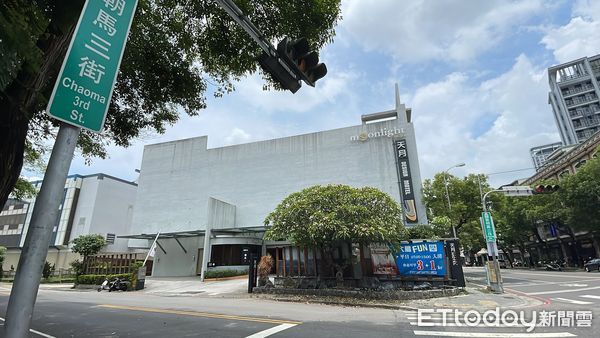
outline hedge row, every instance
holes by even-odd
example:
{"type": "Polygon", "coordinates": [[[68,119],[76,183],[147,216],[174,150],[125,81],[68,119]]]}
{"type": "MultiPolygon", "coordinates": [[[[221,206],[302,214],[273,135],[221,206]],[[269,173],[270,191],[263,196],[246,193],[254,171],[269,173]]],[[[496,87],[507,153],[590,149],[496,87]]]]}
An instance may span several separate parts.
{"type": "Polygon", "coordinates": [[[132,280],[132,274],[115,274],[113,275],[81,275],[77,276],[76,280],[76,284],[99,285],[103,283],[106,278],[110,281],[115,278],[119,278],[127,280],[131,282],[132,280]]]}
{"type": "Polygon", "coordinates": [[[238,270],[207,270],[205,274],[205,278],[221,278],[245,275],[247,274],[247,272],[238,270]]]}

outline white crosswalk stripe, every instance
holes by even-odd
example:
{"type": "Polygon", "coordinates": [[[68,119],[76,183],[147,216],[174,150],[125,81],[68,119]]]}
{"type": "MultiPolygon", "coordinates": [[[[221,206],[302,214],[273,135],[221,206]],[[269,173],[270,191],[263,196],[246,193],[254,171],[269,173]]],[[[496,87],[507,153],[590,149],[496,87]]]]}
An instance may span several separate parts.
{"type": "Polygon", "coordinates": [[[596,295],[582,295],[579,297],[594,299],[599,299],[600,301],[600,296],[596,295]]]}
{"type": "Polygon", "coordinates": [[[593,302],[583,301],[571,299],[563,298],[552,298],[552,300],[561,302],[574,304],[581,305],[586,305],[593,304],[593,302]]]}

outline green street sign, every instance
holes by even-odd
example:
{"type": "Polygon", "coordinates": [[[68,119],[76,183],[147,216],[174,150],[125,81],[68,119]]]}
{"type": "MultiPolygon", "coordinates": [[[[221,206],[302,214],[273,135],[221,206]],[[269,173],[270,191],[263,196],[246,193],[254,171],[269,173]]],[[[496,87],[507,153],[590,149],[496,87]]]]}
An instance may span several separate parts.
{"type": "Polygon", "coordinates": [[[495,242],[496,240],[496,235],[491,214],[488,212],[482,212],[483,227],[486,240],[486,242],[495,242]]]}
{"type": "Polygon", "coordinates": [[[128,34],[137,4],[137,0],[87,0],[84,6],[49,102],[46,112],[52,117],[67,123],[96,132],[101,132],[103,127],[123,53],[128,34]]]}

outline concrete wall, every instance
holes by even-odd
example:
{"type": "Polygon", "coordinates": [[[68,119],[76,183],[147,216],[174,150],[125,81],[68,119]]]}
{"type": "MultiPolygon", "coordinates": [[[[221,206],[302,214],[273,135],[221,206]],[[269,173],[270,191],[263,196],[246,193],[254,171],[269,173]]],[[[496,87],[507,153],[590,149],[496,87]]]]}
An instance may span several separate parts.
{"type": "Polygon", "coordinates": [[[187,251],[186,254],[174,239],[159,239],[159,244],[165,249],[166,254],[159,248],[157,248],[153,266],[152,276],[158,277],[169,276],[192,276],[196,275],[198,248],[202,248],[204,237],[179,238],[179,240],[187,251]]]}
{"type": "Polygon", "coordinates": [[[208,222],[212,227],[214,229],[232,228],[235,227],[235,222],[236,208],[234,205],[209,197],[208,202],[208,208],[207,212],[208,216],[208,222]]]}
{"type": "MultiPolygon", "coordinates": [[[[80,255],[66,250],[58,250],[54,248],[50,248],[48,252],[46,260],[51,264],[55,264],[55,269],[70,269],[70,262],[71,262],[77,259],[81,259],[80,255]]],[[[21,251],[20,249],[9,249],[5,256],[5,260],[2,266],[4,271],[10,271],[11,265],[13,266],[15,270],[17,269],[21,251]]]]}
{"type": "Polygon", "coordinates": [[[394,120],[296,136],[207,150],[207,136],[153,145],[145,147],[139,184],[137,202],[133,217],[132,234],[182,231],[204,229],[208,221],[205,207],[209,198],[213,197],[236,206],[235,226],[261,226],[266,215],[287,195],[316,184],[346,184],[357,187],[370,186],[379,188],[400,203],[398,180],[392,137],[374,137],[362,142],[351,139],[362,132],[374,133],[383,129],[401,128],[405,134],[393,136],[407,139],[414,189],[417,194],[417,207],[419,218],[425,222],[425,212],[421,202],[421,183],[413,126],[394,120]]]}
{"type": "MultiPolygon", "coordinates": [[[[135,201],[137,186],[132,184],[111,178],[103,175],[98,176],[93,176],[85,177],[82,184],[70,238],[71,241],[81,235],[92,234],[97,234],[101,235],[105,238],[108,233],[119,235],[129,234],[135,201]]],[[[124,239],[116,239],[114,244],[108,245],[101,251],[105,252],[128,252],[128,240],[124,239]]]]}

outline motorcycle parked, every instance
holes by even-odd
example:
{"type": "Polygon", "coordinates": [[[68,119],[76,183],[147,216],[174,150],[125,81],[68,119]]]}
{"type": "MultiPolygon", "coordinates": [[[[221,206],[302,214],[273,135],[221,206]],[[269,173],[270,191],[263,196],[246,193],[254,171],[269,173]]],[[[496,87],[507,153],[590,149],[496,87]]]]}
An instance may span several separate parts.
{"type": "Polygon", "coordinates": [[[117,291],[127,291],[130,287],[130,282],[124,279],[118,278],[118,277],[109,282],[108,278],[106,278],[102,284],[100,286],[97,291],[99,292],[103,290],[108,290],[108,292],[117,291]]]}
{"type": "Polygon", "coordinates": [[[562,267],[559,263],[555,262],[550,262],[545,265],[545,270],[550,271],[562,271],[562,267]]]}

